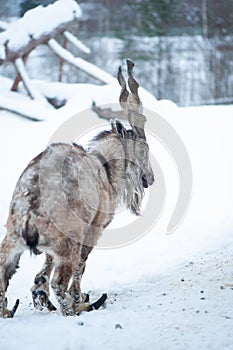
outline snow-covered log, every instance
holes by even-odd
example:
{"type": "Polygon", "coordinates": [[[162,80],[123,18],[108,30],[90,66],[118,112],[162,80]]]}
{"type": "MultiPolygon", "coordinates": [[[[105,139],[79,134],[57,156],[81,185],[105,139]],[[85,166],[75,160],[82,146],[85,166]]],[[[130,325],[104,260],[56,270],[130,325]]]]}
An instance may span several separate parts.
{"type": "Polygon", "coordinates": [[[67,40],[77,48],[83,52],[87,54],[90,54],[91,52],[91,50],[83,43],[78,39],[71,33],[68,31],[64,31],[63,35],[64,35],[67,40]]]}
{"type": "Polygon", "coordinates": [[[52,39],[48,41],[48,45],[53,52],[61,59],[65,61],[76,68],[86,73],[102,83],[107,84],[111,83],[115,81],[115,78],[111,75],[101,69],[90,63],[78,57],[76,57],[71,53],[67,50],[62,47],[55,39],[52,39]]]}
{"type": "Polygon", "coordinates": [[[34,100],[30,100],[27,96],[23,96],[22,94],[18,94],[17,92],[12,92],[8,91],[8,92],[4,94],[2,92],[0,95],[0,109],[2,109],[11,112],[29,120],[33,121],[37,121],[37,122],[45,120],[48,114],[50,113],[50,116],[53,111],[52,106],[49,110],[47,106],[46,107],[46,108],[38,102],[34,100]]]}
{"type": "Polygon", "coordinates": [[[58,0],[53,4],[46,6],[48,7],[39,6],[31,10],[26,12],[24,16],[17,21],[10,24],[4,32],[0,33],[0,65],[7,61],[13,61],[17,58],[27,55],[37,46],[47,42],[58,34],[64,31],[75,21],[81,17],[81,9],[75,0],[58,0]]]}

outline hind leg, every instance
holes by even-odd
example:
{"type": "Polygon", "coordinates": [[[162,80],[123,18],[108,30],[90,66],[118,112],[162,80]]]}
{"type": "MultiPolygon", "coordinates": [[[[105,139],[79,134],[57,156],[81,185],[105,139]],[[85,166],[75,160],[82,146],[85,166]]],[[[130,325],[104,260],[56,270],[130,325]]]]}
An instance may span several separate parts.
{"type": "Polygon", "coordinates": [[[64,262],[61,258],[60,262],[56,261],[56,264],[53,278],[51,284],[52,287],[56,297],[60,305],[61,310],[63,315],[66,316],[70,316],[74,315],[73,300],[68,291],[68,286],[70,279],[71,279],[73,270],[72,271],[72,266],[71,262],[64,262]]]}
{"type": "Polygon", "coordinates": [[[9,283],[9,281],[15,272],[22,253],[27,248],[25,242],[19,237],[15,234],[10,234],[8,233],[3,240],[0,247],[0,317],[7,318],[7,317],[12,318],[18,307],[19,301],[17,300],[12,310],[7,310],[7,304],[5,296],[9,283]]]}
{"type": "Polygon", "coordinates": [[[80,282],[82,275],[83,270],[84,266],[80,264],[81,251],[81,247],[79,244],[75,245],[73,243],[73,247],[70,250],[70,256],[65,258],[56,256],[55,261],[56,262],[54,274],[51,284],[57,299],[60,305],[63,316],[71,316],[76,315],[83,311],[88,311],[91,305],[87,302],[84,302],[82,294],[80,288],[80,282]],[[69,283],[72,277],[72,282],[71,286],[68,290],[69,283]]]}
{"type": "Polygon", "coordinates": [[[31,289],[34,307],[37,309],[42,310],[46,307],[49,311],[53,311],[57,309],[56,308],[51,302],[49,299],[49,284],[50,276],[54,266],[53,263],[53,257],[50,255],[46,253],[46,259],[42,269],[36,276],[34,280],[34,284],[31,289]]]}

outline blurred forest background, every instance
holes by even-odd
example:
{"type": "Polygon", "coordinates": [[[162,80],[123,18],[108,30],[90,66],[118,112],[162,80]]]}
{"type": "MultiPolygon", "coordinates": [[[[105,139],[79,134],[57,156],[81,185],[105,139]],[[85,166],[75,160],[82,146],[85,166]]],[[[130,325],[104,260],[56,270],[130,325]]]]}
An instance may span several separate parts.
{"type": "MultiPolygon", "coordinates": [[[[233,103],[233,0],[120,0],[83,0],[78,2],[83,11],[83,18],[81,22],[72,28],[72,32],[92,50],[90,55],[84,54],[73,48],[68,47],[74,54],[90,61],[115,76],[119,65],[127,56],[135,61],[137,66],[135,73],[141,85],[150,91],[156,98],[161,99],[167,98],[182,106],[206,104],[222,104],[233,103]]],[[[30,55],[30,59],[27,64],[31,78],[57,80],[59,71],[54,69],[56,57],[52,55],[47,47],[42,47],[30,55]]],[[[39,5],[47,5],[55,1],[43,0],[0,0],[0,19],[8,22],[22,16],[27,10],[39,5]]],[[[65,65],[63,82],[92,82],[90,77],[70,67],[65,65]]],[[[4,67],[0,67],[0,74],[14,78],[14,73],[11,66],[4,65],[4,67]]]]}

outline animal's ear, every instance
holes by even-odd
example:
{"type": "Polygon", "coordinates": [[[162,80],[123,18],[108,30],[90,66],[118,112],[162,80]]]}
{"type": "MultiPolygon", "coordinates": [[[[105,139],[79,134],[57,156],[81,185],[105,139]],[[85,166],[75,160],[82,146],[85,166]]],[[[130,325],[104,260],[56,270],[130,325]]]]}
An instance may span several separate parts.
{"type": "Polygon", "coordinates": [[[113,120],[111,120],[112,131],[114,132],[123,138],[125,138],[127,131],[126,129],[121,122],[117,119],[113,120]]]}
{"type": "Polygon", "coordinates": [[[116,120],[116,126],[117,132],[123,139],[126,135],[127,131],[125,127],[123,125],[119,120],[116,120]]]}

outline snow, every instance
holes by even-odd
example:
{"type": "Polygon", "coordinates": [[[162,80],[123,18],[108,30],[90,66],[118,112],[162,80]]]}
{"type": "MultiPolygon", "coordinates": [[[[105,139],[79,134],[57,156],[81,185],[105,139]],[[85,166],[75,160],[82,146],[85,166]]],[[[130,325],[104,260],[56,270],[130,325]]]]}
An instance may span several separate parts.
{"type": "MultiPolygon", "coordinates": [[[[166,229],[177,198],[179,184],[174,164],[162,143],[150,136],[149,140],[151,152],[161,166],[165,178],[167,194],[164,211],[156,224],[149,232],[133,243],[118,249],[106,249],[96,248],[90,255],[82,285],[83,291],[90,291],[91,300],[95,300],[104,292],[108,293],[106,308],[81,315],[75,318],[63,318],[59,311],[53,313],[34,311],[31,302],[30,289],[35,275],[42,266],[43,256],[35,257],[26,252],[21,259],[20,268],[11,281],[8,293],[9,306],[13,305],[16,298],[20,298],[20,307],[13,319],[0,320],[0,348],[9,350],[17,348],[46,350],[52,348],[59,350],[94,349],[164,349],[168,350],[197,349],[232,349],[232,267],[233,241],[232,237],[233,219],[232,215],[233,189],[232,120],[233,106],[207,106],[179,108],[170,101],[157,101],[140,88],[143,104],[161,114],[173,127],[182,138],[191,160],[194,181],[192,200],[185,219],[172,235],[165,235],[166,229]]],[[[98,105],[116,102],[119,95],[119,86],[115,83],[103,86],[84,84],[71,85],[33,81],[35,85],[42,94],[66,98],[68,102],[64,107],[56,111],[47,109],[47,116],[43,122],[34,123],[5,111],[0,111],[0,239],[4,237],[9,204],[16,181],[28,162],[46,146],[52,135],[66,119],[79,112],[77,135],[87,122],[94,120],[97,126],[86,133],[86,138],[103,125],[107,127],[108,123],[101,121],[93,114],[83,114],[84,110],[90,107],[94,99],[98,105]]],[[[42,110],[25,96],[4,91],[1,96],[31,113],[46,114],[46,109],[42,110]]],[[[125,224],[117,215],[115,225],[120,231],[125,224]]],[[[129,213],[123,218],[129,222],[132,218],[129,213]]],[[[84,142],[84,138],[80,137],[78,141],[84,142]]]]}
{"type": "Polygon", "coordinates": [[[17,21],[8,25],[6,30],[0,34],[0,58],[5,60],[6,56],[6,49],[5,45],[7,42],[7,48],[11,51],[15,52],[23,47],[27,46],[30,40],[33,38],[36,40],[42,36],[52,32],[56,28],[64,24],[80,18],[82,13],[79,5],[73,0],[59,0],[52,4],[45,7],[39,6],[31,10],[26,12],[24,16],[17,21]],[[41,20],[43,17],[43,21],[41,20]]]}
{"type": "Polygon", "coordinates": [[[1,20],[0,21],[0,29],[6,30],[8,28],[8,24],[5,22],[1,20]]]}
{"type": "Polygon", "coordinates": [[[7,78],[0,77],[0,108],[2,108],[20,115],[23,115],[29,119],[41,121],[45,119],[48,115],[52,116],[53,109],[51,105],[50,109],[48,103],[44,104],[44,100],[33,100],[29,97],[23,94],[16,92],[10,91],[11,86],[13,85],[13,81],[7,78]]]}

